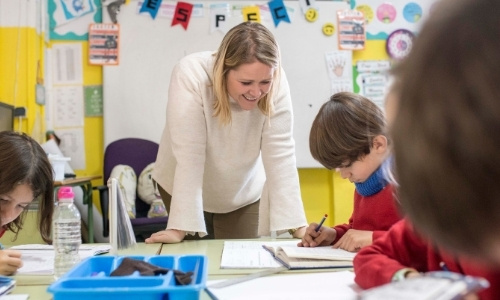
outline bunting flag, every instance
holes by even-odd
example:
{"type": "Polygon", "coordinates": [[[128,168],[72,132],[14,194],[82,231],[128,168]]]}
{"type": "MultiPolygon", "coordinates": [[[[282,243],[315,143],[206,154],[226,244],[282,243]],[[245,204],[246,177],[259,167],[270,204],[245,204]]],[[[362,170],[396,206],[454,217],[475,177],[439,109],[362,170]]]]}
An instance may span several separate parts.
{"type": "Polygon", "coordinates": [[[142,13],[142,12],[146,12],[150,14],[153,19],[155,19],[159,9],[161,5],[162,0],[145,0],[139,12],[142,13]]]}
{"type": "Polygon", "coordinates": [[[181,24],[184,28],[186,31],[189,24],[189,21],[192,13],[193,7],[193,5],[189,3],[183,2],[178,2],[175,9],[174,15],[171,26],[173,27],[177,24],[181,24]]]}
{"type": "Polygon", "coordinates": [[[279,22],[284,21],[290,23],[290,20],[285,6],[282,0],[273,0],[269,2],[268,1],[268,5],[273,19],[275,27],[278,27],[279,22]]]}
{"type": "Polygon", "coordinates": [[[222,3],[218,4],[212,4],[210,7],[211,26],[210,31],[212,33],[218,30],[224,33],[227,33],[228,29],[228,24],[227,20],[229,19],[230,13],[230,7],[229,3],[222,3]]]}
{"type": "Polygon", "coordinates": [[[251,21],[261,23],[261,16],[259,7],[255,5],[251,6],[247,6],[243,7],[242,12],[245,23],[247,21],[251,21]]]}

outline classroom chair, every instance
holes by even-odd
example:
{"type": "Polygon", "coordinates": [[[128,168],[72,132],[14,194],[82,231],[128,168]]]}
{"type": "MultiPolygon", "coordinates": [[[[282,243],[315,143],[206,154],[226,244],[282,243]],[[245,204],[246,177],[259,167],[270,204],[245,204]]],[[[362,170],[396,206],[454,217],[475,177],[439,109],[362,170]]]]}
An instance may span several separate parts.
{"type": "MultiPolygon", "coordinates": [[[[137,138],[124,138],[112,142],[106,148],[104,154],[104,185],[95,188],[99,191],[103,222],[103,236],[109,236],[109,203],[107,182],[114,167],[120,164],[129,166],[133,168],[136,174],[140,174],[143,169],[151,163],[155,161],[159,146],[157,143],[148,140],[137,138]]],[[[142,242],[152,234],[165,229],[167,224],[168,218],[167,216],[162,217],[148,218],[147,215],[150,205],[144,202],[137,196],[135,201],[136,209],[136,217],[130,219],[137,242],[142,242]]]]}

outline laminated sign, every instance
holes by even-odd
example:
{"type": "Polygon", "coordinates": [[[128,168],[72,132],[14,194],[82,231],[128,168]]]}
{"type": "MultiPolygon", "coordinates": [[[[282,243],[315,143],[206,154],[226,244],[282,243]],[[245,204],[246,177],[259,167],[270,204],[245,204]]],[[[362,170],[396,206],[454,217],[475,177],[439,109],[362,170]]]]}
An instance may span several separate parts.
{"type": "Polygon", "coordinates": [[[111,23],[107,24],[103,23],[91,24],[89,30],[89,64],[94,65],[119,65],[119,25],[111,23]]]}
{"type": "Polygon", "coordinates": [[[364,49],[365,45],[366,36],[365,29],[365,21],[363,13],[359,11],[355,10],[343,10],[337,12],[338,18],[338,40],[339,49],[344,50],[360,50],[364,49]]]}

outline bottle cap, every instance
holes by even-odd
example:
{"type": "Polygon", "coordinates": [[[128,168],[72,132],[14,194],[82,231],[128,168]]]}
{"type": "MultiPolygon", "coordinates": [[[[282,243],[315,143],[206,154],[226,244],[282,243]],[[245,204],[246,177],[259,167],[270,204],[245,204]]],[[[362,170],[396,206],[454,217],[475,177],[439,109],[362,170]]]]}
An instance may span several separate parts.
{"type": "Polygon", "coordinates": [[[66,186],[62,186],[64,187],[59,188],[58,192],[58,196],[57,194],[59,200],[65,199],[69,200],[73,200],[74,196],[74,193],[72,187],[66,186]]]}

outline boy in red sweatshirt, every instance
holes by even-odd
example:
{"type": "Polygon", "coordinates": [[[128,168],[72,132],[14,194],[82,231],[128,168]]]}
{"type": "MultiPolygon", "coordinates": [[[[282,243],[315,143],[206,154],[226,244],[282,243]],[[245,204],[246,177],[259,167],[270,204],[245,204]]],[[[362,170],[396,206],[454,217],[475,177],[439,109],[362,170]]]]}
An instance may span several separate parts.
{"type": "Polygon", "coordinates": [[[343,92],[333,95],[320,109],[312,125],[310,136],[310,149],[313,157],[328,169],[336,169],[342,177],[355,184],[354,203],[353,212],[348,224],[342,224],[331,228],[323,227],[316,231],[318,224],[314,223],[309,225],[304,236],[298,246],[310,247],[330,245],[334,247],[354,252],[370,244],[401,218],[393,196],[393,190],[385,175],[386,171],[389,167],[389,142],[386,136],[386,124],[384,115],[380,108],[367,98],[353,93],[343,92]]]}

